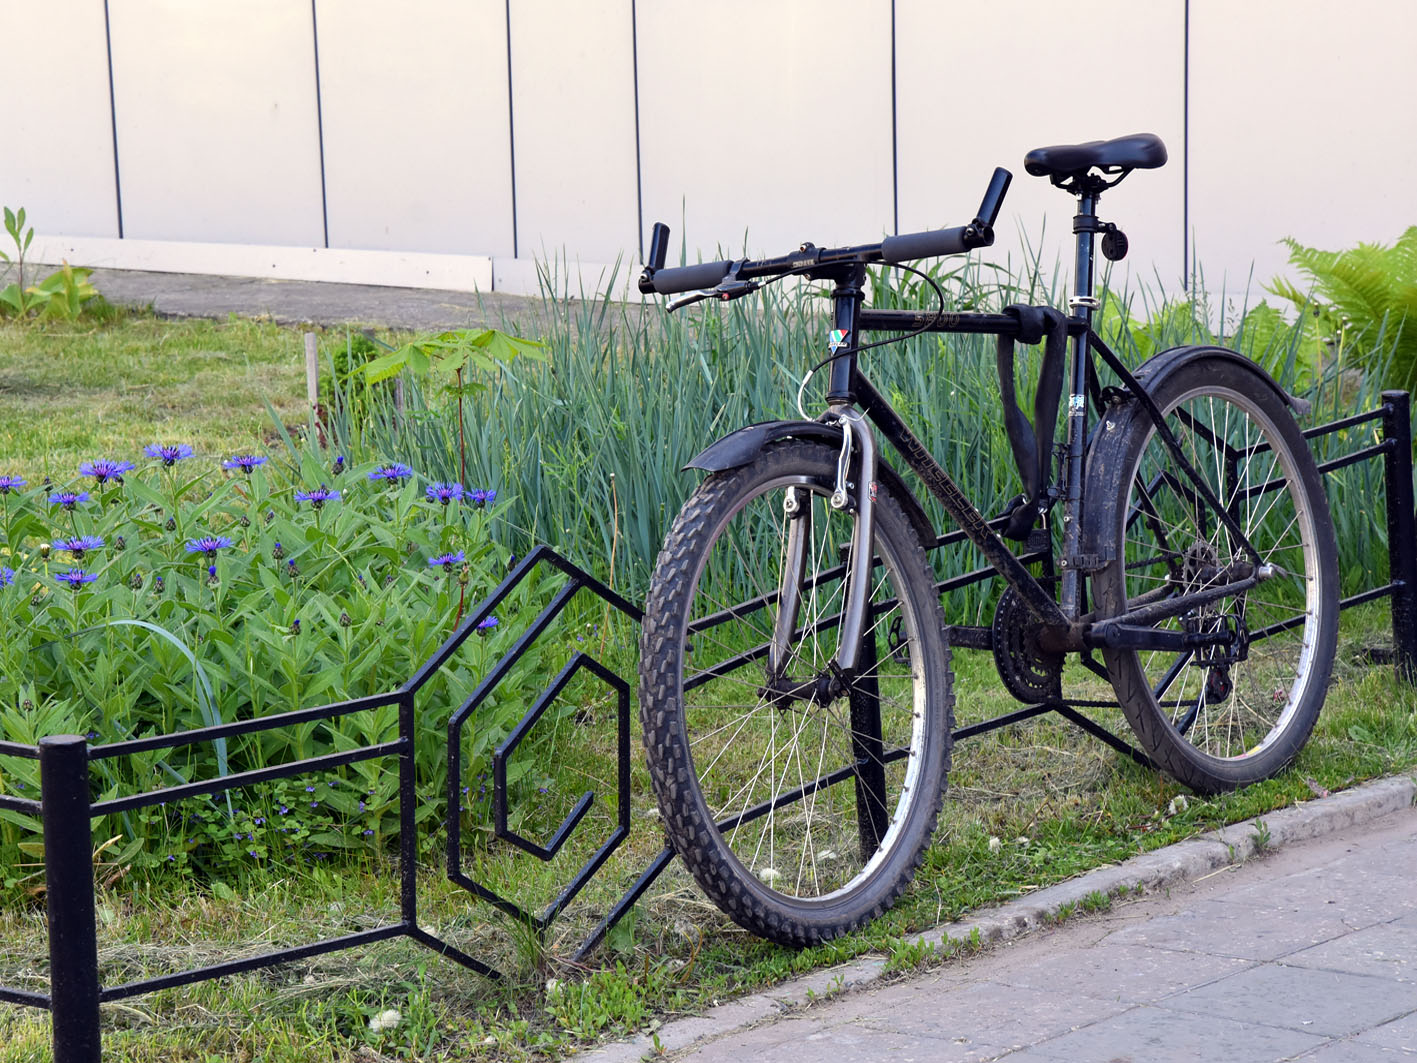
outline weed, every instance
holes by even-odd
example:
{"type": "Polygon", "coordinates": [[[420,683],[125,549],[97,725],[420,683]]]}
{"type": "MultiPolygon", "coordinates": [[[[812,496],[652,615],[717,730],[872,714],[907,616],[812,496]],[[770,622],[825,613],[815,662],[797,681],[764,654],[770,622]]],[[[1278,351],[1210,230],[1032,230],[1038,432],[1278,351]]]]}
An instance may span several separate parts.
{"type": "Polygon", "coordinates": [[[1270,829],[1264,820],[1260,819],[1255,822],[1252,832],[1252,840],[1256,854],[1262,854],[1268,850],[1273,842],[1270,829]]]}

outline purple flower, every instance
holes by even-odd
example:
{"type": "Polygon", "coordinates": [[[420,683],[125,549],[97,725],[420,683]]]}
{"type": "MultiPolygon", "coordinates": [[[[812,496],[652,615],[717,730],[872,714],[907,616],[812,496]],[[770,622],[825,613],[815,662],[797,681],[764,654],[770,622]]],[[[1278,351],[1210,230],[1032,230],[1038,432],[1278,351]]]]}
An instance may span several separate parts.
{"type": "Polygon", "coordinates": [[[121,484],[123,474],[135,468],[132,462],[110,459],[97,459],[93,461],[82,463],[79,468],[80,475],[93,476],[97,484],[102,485],[111,480],[121,484]]]}
{"type": "Polygon", "coordinates": [[[326,502],[340,499],[340,491],[328,489],[323,483],[319,488],[306,492],[297,491],[294,497],[297,502],[308,502],[317,510],[323,507],[326,502]]]}
{"type": "Polygon", "coordinates": [[[149,444],[145,449],[145,454],[151,457],[160,459],[165,467],[170,467],[178,461],[194,456],[192,448],[186,444],[149,444]]]}
{"type": "Polygon", "coordinates": [[[231,547],[235,544],[232,539],[222,536],[206,536],[201,538],[187,541],[185,545],[186,551],[190,553],[201,553],[209,560],[216,556],[217,551],[231,547]]]}
{"type": "Polygon", "coordinates": [[[13,584],[16,574],[14,570],[8,567],[0,566],[0,587],[4,587],[13,584]]]}
{"type": "Polygon", "coordinates": [[[333,476],[340,476],[345,470],[345,455],[338,455],[335,459],[331,471],[333,476]]]}
{"type": "Polygon", "coordinates": [[[391,463],[379,467],[369,473],[368,478],[372,481],[385,480],[397,483],[405,479],[411,478],[414,474],[412,467],[402,463],[391,463]]]}
{"type": "Polygon", "coordinates": [[[61,491],[52,493],[49,497],[50,504],[60,506],[67,511],[71,511],[79,505],[88,503],[91,496],[86,492],[61,491]]]}
{"type": "Polygon", "coordinates": [[[81,536],[55,542],[53,545],[55,549],[66,551],[72,554],[76,562],[81,560],[86,552],[100,549],[105,545],[103,538],[96,536],[81,536]]]}
{"type": "Polygon", "coordinates": [[[459,483],[444,483],[438,482],[430,485],[426,490],[426,497],[431,502],[438,502],[445,506],[454,501],[461,500],[464,496],[464,487],[459,483]]]}
{"type": "Polygon", "coordinates": [[[12,490],[25,486],[27,482],[24,478],[17,475],[4,474],[6,475],[0,475],[0,495],[8,494],[12,490]]]}
{"type": "Polygon", "coordinates": [[[494,615],[490,615],[476,625],[476,630],[481,631],[486,631],[498,626],[500,622],[498,617],[494,615]]]}
{"type": "Polygon", "coordinates": [[[469,499],[476,507],[481,508],[493,502],[497,493],[496,489],[475,489],[468,494],[469,499]]]}
{"type": "Polygon", "coordinates": [[[249,454],[242,454],[223,461],[222,467],[229,470],[239,470],[248,475],[257,467],[264,464],[268,461],[268,457],[249,454]]]}
{"type": "Polygon", "coordinates": [[[77,591],[83,585],[97,580],[97,575],[88,573],[80,569],[72,569],[67,572],[55,574],[54,578],[61,583],[67,583],[73,590],[77,591]]]}
{"type": "Polygon", "coordinates": [[[428,566],[433,567],[442,566],[446,571],[451,570],[453,565],[463,563],[465,559],[464,551],[459,551],[447,553],[428,559],[428,566]]]}

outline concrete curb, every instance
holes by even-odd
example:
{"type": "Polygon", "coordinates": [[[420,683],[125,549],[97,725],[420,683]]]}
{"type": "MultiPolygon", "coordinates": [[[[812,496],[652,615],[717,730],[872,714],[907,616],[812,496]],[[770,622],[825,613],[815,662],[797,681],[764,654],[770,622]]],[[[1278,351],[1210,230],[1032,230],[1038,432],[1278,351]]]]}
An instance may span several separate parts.
{"type": "MultiPolygon", "coordinates": [[[[940,944],[947,940],[969,940],[977,933],[980,943],[995,944],[1009,941],[1057,921],[1058,913],[1097,893],[1110,896],[1158,890],[1199,879],[1216,871],[1241,864],[1259,854],[1368,823],[1417,803],[1417,778],[1398,777],[1376,780],[1342,792],[1260,816],[1102,868],[960,920],[910,936],[907,942],[940,944]]],[[[661,1027],[655,1034],[595,1048],[577,1057],[595,1063],[623,1063],[683,1052],[700,1042],[715,1039],[770,1019],[827,995],[871,985],[884,975],[885,959],[876,955],[812,973],[775,987],[710,1008],[703,1015],[674,1020],[661,1027]]]]}

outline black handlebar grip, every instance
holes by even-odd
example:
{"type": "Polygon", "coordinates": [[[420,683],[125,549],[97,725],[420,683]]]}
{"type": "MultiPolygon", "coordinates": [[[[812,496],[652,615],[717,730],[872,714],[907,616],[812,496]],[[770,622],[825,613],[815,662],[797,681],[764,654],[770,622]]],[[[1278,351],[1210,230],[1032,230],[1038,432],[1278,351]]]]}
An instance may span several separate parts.
{"type": "Polygon", "coordinates": [[[885,262],[896,263],[925,258],[965,253],[971,247],[966,241],[966,233],[970,231],[970,227],[955,227],[886,237],[881,244],[881,257],[885,262]]]}
{"type": "Polygon", "coordinates": [[[648,256],[646,260],[646,266],[652,271],[657,271],[663,268],[668,248],[670,229],[663,223],[657,222],[653,225],[648,256]]]}
{"type": "Polygon", "coordinates": [[[1012,178],[1011,172],[1001,167],[996,167],[980,207],[976,220],[982,222],[987,229],[993,227],[1012,178]]]}
{"type": "Polygon", "coordinates": [[[670,294],[715,287],[725,278],[732,266],[732,261],[722,261],[656,270],[651,278],[654,291],[661,294],[670,294]]]}

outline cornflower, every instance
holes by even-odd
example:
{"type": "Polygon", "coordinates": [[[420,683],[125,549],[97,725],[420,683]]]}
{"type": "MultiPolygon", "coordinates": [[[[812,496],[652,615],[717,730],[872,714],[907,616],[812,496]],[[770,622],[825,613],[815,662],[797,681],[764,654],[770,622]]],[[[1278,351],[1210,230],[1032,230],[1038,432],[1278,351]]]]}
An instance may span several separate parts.
{"type": "Polygon", "coordinates": [[[414,474],[412,467],[402,463],[395,462],[377,468],[368,474],[368,479],[372,481],[385,480],[397,483],[405,479],[411,478],[414,474]]]}
{"type": "Polygon", "coordinates": [[[465,559],[464,551],[461,550],[447,553],[428,559],[428,565],[431,567],[443,567],[445,571],[451,571],[452,565],[464,563],[465,559]]]}
{"type": "Polygon", "coordinates": [[[52,545],[56,549],[66,551],[72,554],[75,561],[81,561],[86,552],[97,550],[105,545],[104,540],[97,536],[79,536],[64,540],[58,540],[52,545]]]}
{"type": "Polygon", "coordinates": [[[194,452],[189,444],[151,444],[145,447],[145,454],[151,457],[160,459],[165,467],[172,467],[177,461],[192,457],[194,452]]]}
{"type": "Polygon", "coordinates": [[[249,454],[242,454],[223,461],[222,467],[229,470],[239,470],[249,476],[253,469],[268,462],[268,457],[249,454]]]}
{"type": "Polygon", "coordinates": [[[486,631],[498,626],[500,622],[496,615],[490,615],[476,625],[476,630],[481,631],[486,631]]]}
{"type": "Polygon", "coordinates": [[[473,504],[479,508],[491,503],[495,499],[497,492],[495,489],[475,489],[469,493],[468,497],[473,504]]]}
{"type": "Polygon", "coordinates": [[[185,545],[186,551],[190,553],[202,553],[209,561],[213,559],[218,551],[232,547],[234,543],[232,539],[222,536],[206,536],[201,538],[187,541],[185,545]]]}
{"type": "Polygon", "coordinates": [[[306,492],[297,491],[294,497],[297,502],[308,502],[318,511],[327,501],[336,501],[340,499],[340,491],[329,489],[323,484],[319,488],[306,492]]]}
{"type": "Polygon", "coordinates": [[[92,497],[86,492],[60,491],[49,494],[49,504],[60,506],[67,511],[72,511],[79,505],[88,503],[92,497]]]}
{"type": "Polygon", "coordinates": [[[425,492],[427,499],[431,502],[437,502],[445,506],[449,505],[451,501],[460,501],[464,496],[464,487],[459,483],[444,483],[438,482],[430,485],[425,492]]]}
{"type": "Polygon", "coordinates": [[[22,477],[17,475],[6,474],[0,476],[0,495],[8,494],[12,490],[20,488],[26,485],[27,481],[22,477]]]}
{"type": "Polygon", "coordinates": [[[123,484],[123,474],[135,468],[133,462],[111,459],[98,459],[82,463],[78,469],[81,475],[94,477],[97,485],[101,486],[111,480],[119,484],[123,484]]]}
{"type": "Polygon", "coordinates": [[[67,583],[75,592],[84,584],[96,581],[98,575],[88,573],[80,569],[72,569],[66,572],[55,574],[54,578],[61,583],[67,583]]]}
{"type": "Polygon", "coordinates": [[[8,567],[0,566],[0,588],[14,584],[16,574],[14,570],[8,567]]]}

